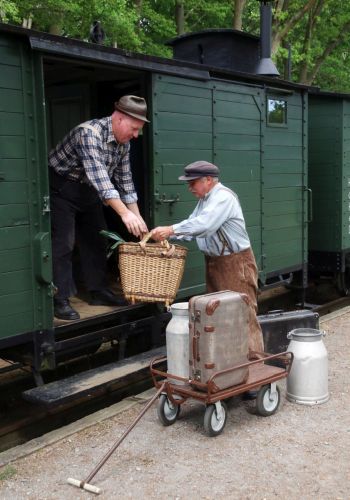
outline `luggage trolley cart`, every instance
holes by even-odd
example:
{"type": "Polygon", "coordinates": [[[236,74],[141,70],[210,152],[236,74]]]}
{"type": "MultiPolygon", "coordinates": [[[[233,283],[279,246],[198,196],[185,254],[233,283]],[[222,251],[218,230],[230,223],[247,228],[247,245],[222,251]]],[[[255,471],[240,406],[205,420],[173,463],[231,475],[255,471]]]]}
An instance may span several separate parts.
{"type": "Polygon", "coordinates": [[[276,412],[280,403],[280,391],[276,383],[277,381],[287,377],[290,371],[293,359],[293,353],[287,351],[279,354],[271,355],[264,353],[255,353],[257,359],[214,373],[206,384],[193,380],[187,379],[154,368],[155,363],[165,362],[168,358],[164,357],[154,359],[149,366],[155,387],[159,389],[164,383],[164,390],[160,395],[157,410],[159,420],[166,426],[174,424],[179,415],[181,406],[187,399],[192,398],[201,402],[206,405],[204,417],[204,430],[210,436],[219,435],[225,427],[227,416],[227,408],[224,400],[251,390],[258,390],[256,400],[256,412],[262,416],[270,416],[276,412]],[[218,390],[214,380],[219,376],[248,366],[249,372],[246,382],[233,386],[218,390]],[[266,364],[278,361],[283,367],[266,364]],[[182,381],[182,385],[170,381],[182,381]]]}

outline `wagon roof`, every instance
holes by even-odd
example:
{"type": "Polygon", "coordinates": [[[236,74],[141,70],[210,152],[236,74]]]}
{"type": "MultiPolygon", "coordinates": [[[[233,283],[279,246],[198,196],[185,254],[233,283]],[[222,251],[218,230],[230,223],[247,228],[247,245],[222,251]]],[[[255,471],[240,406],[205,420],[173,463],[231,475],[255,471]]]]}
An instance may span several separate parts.
{"type": "Polygon", "coordinates": [[[245,37],[257,41],[261,38],[255,35],[238,30],[230,28],[224,29],[226,28],[211,28],[189,33],[185,33],[174,38],[166,42],[166,46],[167,45],[173,46],[182,40],[188,40],[188,39],[201,37],[204,35],[214,36],[217,34],[236,34],[241,37],[245,37]]]}
{"type": "Polygon", "coordinates": [[[5,32],[20,36],[27,37],[32,48],[42,52],[94,61],[121,65],[129,68],[180,76],[203,80],[218,79],[232,81],[246,82],[282,91],[286,89],[295,90],[309,90],[310,87],[285,80],[229,70],[185,61],[147,55],[131,52],[127,50],[109,47],[71,38],[49,34],[45,32],[36,31],[8,24],[0,23],[0,32],[5,32]]]}
{"type": "Polygon", "coordinates": [[[329,91],[324,91],[317,87],[311,87],[309,90],[310,95],[313,96],[317,96],[323,98],[329,97],[332,98],[338,98],[343,99],[345,98],[350,99],[350,93],[335,92],[329,91]]]}

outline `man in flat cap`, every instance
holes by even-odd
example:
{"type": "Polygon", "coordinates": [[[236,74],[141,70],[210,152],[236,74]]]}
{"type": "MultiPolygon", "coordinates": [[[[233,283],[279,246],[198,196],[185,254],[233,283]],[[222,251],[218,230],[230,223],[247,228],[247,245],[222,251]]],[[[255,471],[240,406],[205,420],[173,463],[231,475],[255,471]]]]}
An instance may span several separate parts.
{"type": "Polygon", "coordinates": [[[182,239],[191,239],[195,237],[200,250],[205,254],[207,293],[226,290],[231,290],[247,294],[249,298],[251,311],[250,320],[249,351],[263,351],[263,339],[261,329],[256,317],[257,305],[257,282],[258,276],[256,263],[250,244],[240,203],[237,194],[219,182],[219,170],[217,166],[205,161],[197,161],[186,166],[184,175],[178,178],[187,182],[190,192],[199,200],[194,210],[186,220],[171,226],[158,227],[152,230],[152,239],[161,240],[171,237],[182,239]]]}
{"type": "Polygon", "coordinates": [[[49,155],[51,197],[53,260],[53,277],[57,292],[54,299],[54,312],[56,317],[67,320],[79,320],[79,314],[71,306],[69,300],[72,287],[72,254],[76,240],[79,246],[82,275],[90,295],[90,304],[99,305],[120,305],[121,301],[107,288],[107,268],[105,243],[99,231],[106,228],[102,204],[109,206],[116,212],[130,233],[139,238],[147,231],[147,227],[139,211],[136,193],[131,172],[129,155],[131,139],[136,138],[147,120],[147,105],[143,98],[127,94],[117,101],[112,115],[101,119],[94,119],[79,125],[70,131],[49,155]]]}

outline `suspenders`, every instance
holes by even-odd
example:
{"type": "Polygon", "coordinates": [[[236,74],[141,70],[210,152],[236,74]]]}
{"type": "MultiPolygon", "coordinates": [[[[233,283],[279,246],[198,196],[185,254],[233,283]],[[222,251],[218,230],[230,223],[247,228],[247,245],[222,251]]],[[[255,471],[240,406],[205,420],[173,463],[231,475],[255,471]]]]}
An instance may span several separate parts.
{"type": "MultiPolygon", "coordinates": [[[[232,250],[227,240],[221,230],[222,229],[218,229],[217,233],[220,241],[222,243],[223,247],[220,256],[224,255],[225,249],[227,248],[230,250],[232,250]]],[[[238,202],[238,197],[235,192],[228,188],[224,186],[220,187],[221,190],[224,190],[232,194],[237,200],[238,202]]]]}

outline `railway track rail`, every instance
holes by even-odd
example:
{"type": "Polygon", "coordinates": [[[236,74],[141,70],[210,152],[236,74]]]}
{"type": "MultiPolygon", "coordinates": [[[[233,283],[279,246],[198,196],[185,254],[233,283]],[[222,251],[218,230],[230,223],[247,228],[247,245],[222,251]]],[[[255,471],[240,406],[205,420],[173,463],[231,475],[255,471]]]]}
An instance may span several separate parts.
{"type": "MultiPolygon", "coordinates": [[[[164,354],[164,348],[160,348],[119,361],[101,365],[94,368],[67,376],[67,370],[62,370],[61,376],[66,371],[66,377],[37,388],[33,387],[33,381],[29,374],[18,373],[16,378],[12,372],[12,377],[0,384],[0,453],[60,427],[64,426],[94,412],[111,405],[129,396],[140,393],[152,385],[149,372],[149,365],[151,358],[164,354]]],[[[78,369],[74,362],[70,373],[78,369]]]]}

